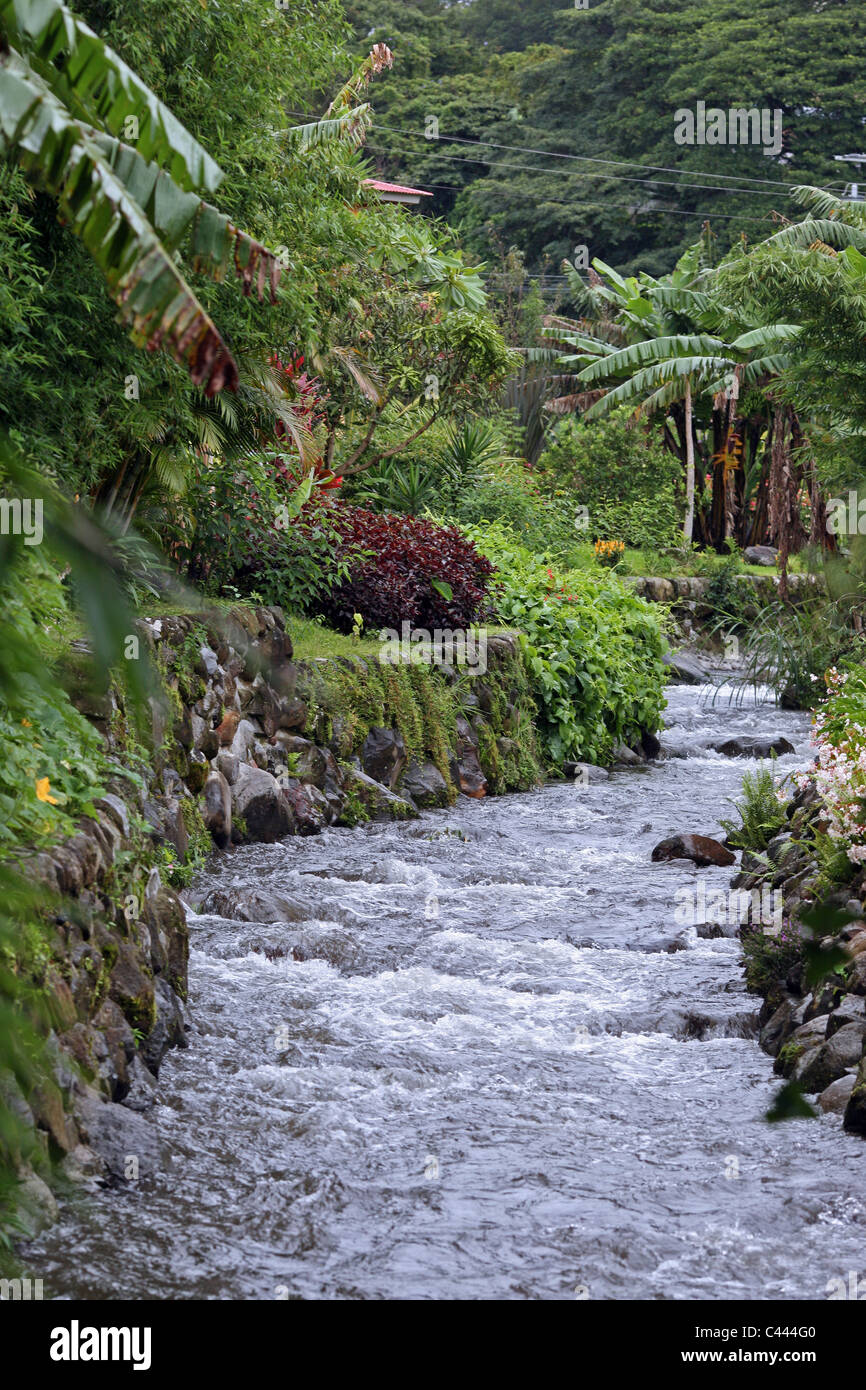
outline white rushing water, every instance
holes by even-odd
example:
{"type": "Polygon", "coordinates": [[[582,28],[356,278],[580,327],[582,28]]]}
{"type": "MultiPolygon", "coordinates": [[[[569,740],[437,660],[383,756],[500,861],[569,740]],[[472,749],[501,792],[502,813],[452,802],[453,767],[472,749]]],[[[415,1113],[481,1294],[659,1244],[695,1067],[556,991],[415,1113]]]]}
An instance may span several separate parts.
{"type": "Polygon", "coordinates": [[[29,1248],[28,1267],[62,1298],[821,1299],[829,1279],[866,1267],[863,1142],[843,1134],[839,1115],[770,1126],[762,1119],[779,1084],[754,1035],[758,999],[745,993],[736,939],[706,939],[674,920],[679,890],[729,887],[731,871],[649,861],[653,844],[677,831],[716,833],[749,763],[707,752],[706,743],[737,733],[785,734],[798,750],[779,769],[808,759],[808,719],[761,703],[709,702],[707,690],[672,687],[661,761],[586,787],[561,784],[423,815],[416,823],[327,831],[318,837],[244,848],[218,862],[196,889],[198,902],[217,887],[242,904],[254,893],[284,919],[265,923],[191,914],[191,1004],[196,1030],[189,1051],[169,1053],[161,1068],[158,1105],[147,1117],[159,1139],[160,1159],[134,1182],[65,1208],[62,1222],[29,1248]]]}

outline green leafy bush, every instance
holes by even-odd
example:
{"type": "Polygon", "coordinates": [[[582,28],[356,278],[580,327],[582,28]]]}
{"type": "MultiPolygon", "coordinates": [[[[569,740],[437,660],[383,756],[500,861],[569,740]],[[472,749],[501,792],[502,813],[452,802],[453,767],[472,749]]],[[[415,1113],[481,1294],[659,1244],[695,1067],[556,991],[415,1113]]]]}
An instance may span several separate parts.
{"type": "MultiPolygon", "coordinates": [[[[93,812],[92,801],[101,794],[110,769],[99,734],[74,706],[62,686],[26,669],[17,669],[9,678],[0,703],[0,743],[4,751],[0,764],[0,841],[7,849],[14,844],[36,845],[73,832],[77,817],[93,812]]],[[[62,580],[42,549],[21,549],[17,569],[7,570],[0,588],[7,632],[26,644],[35,660],[50,665],[70,620],[62,580]]]]}
{"type": "Polygon", "coordinates": [[[628,590],[615,575],[571,571],[557,572],[523,546],[513,532],[500,524],[465,528],[479,550],[491,560],[498,570],[494,609],[498,620],[521,631],[533,695],[539,707],[539,730],[546,753],[553,765],[572,758],[602,764],[611,761],[616,743],[636,740],[644,730],[657,729],[664,704],[665,668],[661,660],[664,643],[659,613],[628,590]]]}
{"type": "Polygon", "coordinates": [[[803,944],[796,930],[786,920],[778,936],[765,935],[759,928],[742,933],[742,943],[747,987],[749,991],[766,997],[783,983],[787,975],[803,958],[803,944]]]}
{"type": "Polygon", "coordinates": [[[174,521],[165,528],[170,550],[189,580],[211,595],[256,595],[260,601],[310,611],[317,599],[348,574],[345,560],[335,558],[338,538],[334,523],[335,510],[315,488],[305,502],[297,479],[278,453],[246,457],[241,465],[215,458],[191,480],[174,521]]]}
{"type": "Polygon", "coordinates": [[[584,507],[589,511],[587,535],[593,539],[622,539],[636,547],[658,548],[676,543],[680,521],[675,492],[681,472],[678,461],[662,444],[660,434],[630,421],[629,412],[619,411],[605,419],[586,424],[571,417],[560,424],[539,462],[539,472],[560,499],[560,509],[584,507]]]}

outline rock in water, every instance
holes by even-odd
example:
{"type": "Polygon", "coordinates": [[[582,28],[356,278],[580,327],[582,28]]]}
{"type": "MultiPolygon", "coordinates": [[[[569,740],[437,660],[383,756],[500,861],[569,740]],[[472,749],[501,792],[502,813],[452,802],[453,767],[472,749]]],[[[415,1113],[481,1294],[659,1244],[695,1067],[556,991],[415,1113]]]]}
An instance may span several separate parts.
{"type": "Polygon", "coordinates": [[[667,652],[662,657],[662,662],[672,670],[671,683],[690,684],[705,684],[708,680],[708,675],[698,661],[688,653],[682,651],[675,653],[667,652]]]}
{"type": "Polygon", "coordinates": [[[450,804],[449,788],[444,778],[436,766],[431,761],[419,762],[413,759],[402,779],[401,790],[409,795],[419,808],[445,807],[450,804]]]}
{"type": "Polygon", "coordinates": [[[786,738],[779,736],[773,739],[754,736],[736,736],[724,741],[710,745],[714,750],[728,757],[759,758],[768,758],[774,753],[778,755],[795,753],[794,747],[786,738]]]}
{"type": "Polygon", "coordinates": [[[653,862],[665,861],[675,859],[689,859],[700,867],[713,866],[729,866],[735,863],[735,855],[720,842],[710,837],[696,834],[680,834],[661,841],[653,848],[651,857],[653,862]]]}
{"type": "Polygon", "coordinates": [[[247,836],[251,839],[271,844],[289,834],[292,829],[291,811],[275,778],[265,771],[241,763],[236,781],[232,789],[232,812],[234,823],[241,817],[245,823],[247,836]]]}

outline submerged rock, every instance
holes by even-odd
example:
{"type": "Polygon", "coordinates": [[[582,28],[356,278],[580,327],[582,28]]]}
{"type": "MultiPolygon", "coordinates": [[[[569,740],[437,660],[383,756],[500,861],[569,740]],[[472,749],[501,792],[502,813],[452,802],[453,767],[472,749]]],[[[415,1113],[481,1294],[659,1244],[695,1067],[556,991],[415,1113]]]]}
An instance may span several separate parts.
{"type": "Polygon", "coordinates": [[[794,753],[795,747],[784,737],[764,738],[757,736],[739,735],[720,742],[709,744],[711,748],[727,757],[758,758],[769,758],[774,753],[778,755],[794,753]]]}

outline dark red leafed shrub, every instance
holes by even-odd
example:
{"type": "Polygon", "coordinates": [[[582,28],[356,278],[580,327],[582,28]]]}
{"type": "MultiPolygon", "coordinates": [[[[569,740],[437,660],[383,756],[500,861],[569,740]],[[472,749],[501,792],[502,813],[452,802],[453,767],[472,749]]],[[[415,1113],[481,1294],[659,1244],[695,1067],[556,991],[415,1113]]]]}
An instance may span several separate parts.
{"type": "Polygon", "coordinates": [[[403,621],[425,629],[463,629],[483,616],[493,566],[458,529],[403,515],[380,514],[345,504],[334,509],[333,517],[340,538],[339,553],[349,558],[350,577],[332,589],[317,606],[338,630],[351,631],[354,613],[361,613],[366,629],[399,628],[403,621]]]}

